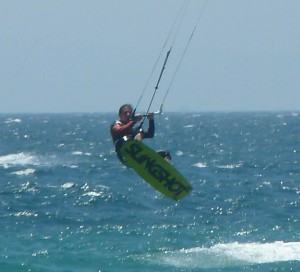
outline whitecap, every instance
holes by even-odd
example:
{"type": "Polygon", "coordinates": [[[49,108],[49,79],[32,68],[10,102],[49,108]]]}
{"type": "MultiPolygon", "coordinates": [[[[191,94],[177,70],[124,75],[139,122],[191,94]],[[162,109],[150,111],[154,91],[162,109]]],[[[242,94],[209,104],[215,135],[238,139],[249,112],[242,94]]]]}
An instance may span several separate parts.
{"type": "Polygon", "coordinates": [[[22,212],[18,212],[14,214],[16,217],[37,217],[38,215],[37,213],[29,211],[20,211],[22,212]]]}
{"type": "Polygon", "coordinates": [[[183,154],[183,152],[181,151],[177,151],[176,154],[178,156],[182,156],[183,154]]]}
{"type": "Polygon", "coordinates": [[[32,253],[32,256],[35,257],[39,255],[43,255],[47,256],[48,254],[48,250],[46,249],[47,250],[43,250],[36,252],[32,253]]]}
{"type": "Polygon", "coordinates": [[[239,242],[224,244],[218,244],[211,247],[199,247],[187,249],[183,249],[174,251],[165,251],[160,253],[143,256],[143,259],[145,259],[152,263],[167,265],[179,268],[190,269],[196,268],[201,269],[213,269],[231,267],[235,267],[267,263],[300,261],[300,242],[287,242],[278,241],[271,243],[237,243],[239,242]]]}
{"type": "Polygon", "coordinates": [[[12,166],[21,165],[38,165],[40,164],[37,158],[34,156],[30,154],[21,152],[21,153],[5,155],[0,157],[0,166],[1,164],[4,168],[8,168],[12,166]]]}
{"type": "Polygon", "coordinates": [[[200,168],[204,168],[208,166],[206,165],[208,164],[199,162],[193,165],[194,166],[200,168]]]}
{"type": "Polygon", "coordinates": [[[300,242],[291,242],[285,243],[281,241],[277,241],[272,243],[252,243],[242,244],[238,243],[222,244],[216,246],[215,249],[217,251],[222,252],[228,256],[239,260],[248,262],[253,264],[260,263],[268,263],[290,261],[300,261],[300,242]]]}
{"type": "Polygon", "coordinates": [[[72,152],[72,155],[83,155],[83,152],[81,151],[76,151],[72,152]]]}
{"type": "Polygon", "coordinates": [[[10,173],[13,174],[20,176],[25,176],[35,173],[35,169],[29,168],[27,169],[14,172],[10,173]]]}
{"type": "Polygon", "coordinates": [[[228,165],[223,165],[217,166],[217,168],[226,169],[232,169],[239,168],[243,166],[242,164],[230,164],[228,165]]]}
{"type": "Polygon", "coordinates": [[[61,187],[64,189],[67,189],[75,186],[76,184],[73,182],[68,182],[64,183],[61,187]]]}
{"type": "Polygon", "coordinates": [[[96,197],[101,196],[101,193],[92,191],[88,192],[84,194],[83,195],[83,196],[87,196],[96,197]]]}
{"type": "Polygon", "coordinates": [[[22,122],[21,119],[18,118],[14,119],[12,118],[8,118],[5,122],[6,124],[15,123],[21,123],[22,122]]]}

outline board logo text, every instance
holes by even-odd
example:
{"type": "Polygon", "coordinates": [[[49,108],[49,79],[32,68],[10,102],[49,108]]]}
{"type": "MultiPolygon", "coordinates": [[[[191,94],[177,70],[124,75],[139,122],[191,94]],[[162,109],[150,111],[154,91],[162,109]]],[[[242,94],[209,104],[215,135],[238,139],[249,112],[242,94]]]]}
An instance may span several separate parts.
{"type": "Polygon", "coordinates": [[[124,149],[127,154],[137,163],[140,165],[143,165],[144,169],[155,179],[165,187],[169,192],[173,193],[173,198],[176,199],[183,191],[188,192],[192,189],[184,185],[179,181],[165,168],[156,161],[156,160],[146,153],[145,153],[140,145],[133,142],[129,146],[124,149]]]}

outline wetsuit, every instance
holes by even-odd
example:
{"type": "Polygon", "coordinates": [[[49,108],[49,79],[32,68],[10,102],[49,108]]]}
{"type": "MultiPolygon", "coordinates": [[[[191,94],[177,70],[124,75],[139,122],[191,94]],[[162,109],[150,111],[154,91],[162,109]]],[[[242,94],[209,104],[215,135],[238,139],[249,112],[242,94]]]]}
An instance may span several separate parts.
{"type": "Polygon", "coordinates": [[[146,132],[142,131],[141,132],[139,128],[134,129],[135,121],[133,120],[130,121],[126,124],[124,124],[120,121],[119,120],[115,122],[115,123],[111,125],[110,131],[115,147],[116,152],[119,159],[122,163],[125,163],[124,159],[120,153],[120,149],[125,141],[132,139],[139,133],[142,133],[143,139],[148,138],[153,138],[155,131],[154,120],[150,118],[149,122],[149,126],[147,131],[146,132]]]}

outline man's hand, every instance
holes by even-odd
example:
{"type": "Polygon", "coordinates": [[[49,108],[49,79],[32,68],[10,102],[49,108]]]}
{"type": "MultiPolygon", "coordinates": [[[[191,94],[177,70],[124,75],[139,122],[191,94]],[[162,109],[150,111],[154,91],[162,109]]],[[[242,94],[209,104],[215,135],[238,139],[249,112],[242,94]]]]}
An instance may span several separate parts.
{"type": "Polygon", "coordinates": [[[133,117],[134,122],[137,122],[142,120],[142,115],[140,114],[138,114],[133,117]]]}
{"type": "Polygon", "coordinates": [[[149,113],[147,117],[149,120],[153,120],[154,118],[154,113],[152,112],[150,113],[149,113]]]}

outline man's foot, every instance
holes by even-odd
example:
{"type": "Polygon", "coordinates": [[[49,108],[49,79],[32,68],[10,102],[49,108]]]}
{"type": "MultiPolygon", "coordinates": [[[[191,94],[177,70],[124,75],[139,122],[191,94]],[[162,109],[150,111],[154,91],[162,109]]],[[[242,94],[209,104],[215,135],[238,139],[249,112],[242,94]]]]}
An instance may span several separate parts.
{"type": "Polygon", "coordinates": [[[158,153],[158,154],[166,160],[169,161],[171,161],[171,156],[169,151],[161,150],[156,152],[158,153]]]}

